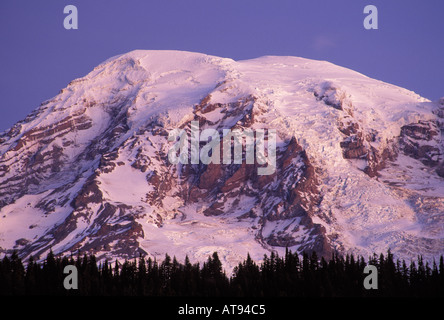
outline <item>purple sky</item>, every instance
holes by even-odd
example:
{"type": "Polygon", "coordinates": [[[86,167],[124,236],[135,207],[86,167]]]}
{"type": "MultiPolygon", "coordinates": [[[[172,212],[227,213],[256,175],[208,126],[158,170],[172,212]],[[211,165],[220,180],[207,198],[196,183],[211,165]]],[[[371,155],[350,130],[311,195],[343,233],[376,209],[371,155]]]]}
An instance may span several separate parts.
{"type": "Polygon", "coordinates": [[[268,55],[289,55],[329,61],[355,70],[374,78],[410,89],[427,98],[435,100],[444,95],[444,0],[221,0],[119,0],[53,0],[33,1],[0,0],[0,90],[1,96],[0,131],[7,129],[34,109],[43,101],[54,96],[73,79],[83,76],[109,57],[136,49],[173,49],[200,52],[239,60],[268,55]],[[363,8],[369,4],[377,5],[379,15],[379,30],[365,30],[363,26],[363,8]],[[79,30],[65,30],[63,26],[63,8],[69,4],[76,5],[79,13],[79,30]]]}

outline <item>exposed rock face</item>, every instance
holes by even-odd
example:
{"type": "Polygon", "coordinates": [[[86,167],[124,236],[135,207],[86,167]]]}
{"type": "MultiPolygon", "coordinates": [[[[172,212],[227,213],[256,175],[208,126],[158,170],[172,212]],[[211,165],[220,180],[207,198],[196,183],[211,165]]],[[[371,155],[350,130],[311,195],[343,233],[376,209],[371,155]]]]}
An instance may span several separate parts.
{"type": "Polygon", "coordinates": [[[439,161],[443,156],[440,146],[441,139],[440,136],[440,130],[436,122],[428,121],[418,121],[420,122],[406,125],[401,128],[401,143],[403,152],[408,155],[419,160],[427,166],[435,166],[439,164],[439,161]]]}
{"type": "Polygon", "coordinates": [[[367,253],[392,248],[395,253],[416,256],[426,246],[429,257],[443,252],[444,230],[432,222],[444,219],[441,209],[444,171],[443,141],[444,115],[442,104],[429,102],[407,91],[381,83],[327,63],[297,58],[268,57],[242,62],[190,53],[138,51],[108,60],[85,77],[72,82],[54,98],[44,103],[24,120],[0,135],[0,248],[2,252],[17,250],[24,259],[30,254],[43,257],[51,247],[55,253],[92,252],[103,258],[129,258],[147,255],[161,258],[166,252],[182,257],[187,253],[193,260],[203,260],[213,251],[219,251],[226,267],[232,267],[249,253],[257,260],[273,249],[282,252],[288,247],[299,252],[316,250],[319,255],[329,257],[333,251],[367,253]],[[224,130],[264,130],[267,145],[271,128],[277,131],[276,170],[270,175],[258,175],[258,168],[266,166],[256,160],[248,164],[244,140],[241,163],[223,163],[224,144],[220,144],[220,164],[191,163],[191,153],[186,154],[187,163],[172,164],[167,156],[174,143],[168,140],[170,131],[181,128],[191,138],[191,121],[198,121],[200,130],[213,129],[222,137],[224,130]]]}

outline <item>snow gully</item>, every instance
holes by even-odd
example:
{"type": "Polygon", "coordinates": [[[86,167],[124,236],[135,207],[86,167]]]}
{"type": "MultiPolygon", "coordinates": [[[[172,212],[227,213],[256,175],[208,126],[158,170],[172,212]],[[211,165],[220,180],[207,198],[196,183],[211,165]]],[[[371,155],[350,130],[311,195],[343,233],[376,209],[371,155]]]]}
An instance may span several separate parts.
{"type": "MultiPolygon", "coordinates": [[[[246,164],[254,164],[254,154],[256,154],[256,160],[258,164],[267,166],[257,168],[258,175],[270,175],[274,173],[276,169],[276,129],[267,129],[267,155],[265,155],[265,129],[250,129],[240,130],[222,129],[223,134],[221,140],[218,130],[209,128],[199,132],[199,121],[191,121],[191,149],[190,164],[202,164],[220,164],[220,143],[222,139],[223,153],[222,164],[231,164],[232,158],[231,151],[233,146],[233,164],[242,164],[243,154],[243,141],[245,138],[245,158],[246,164]],[[200,142],[206,142],[207,144],[200,148],[200,142]],[[234,142],[232,145],[232,138],[234,142]]],[[[171,164],[188,164],[189,158],[189,139],[185,129],[174,129],[169,132],[168,141],[176,143],[168,150],[168,158],[171,164]]]]}

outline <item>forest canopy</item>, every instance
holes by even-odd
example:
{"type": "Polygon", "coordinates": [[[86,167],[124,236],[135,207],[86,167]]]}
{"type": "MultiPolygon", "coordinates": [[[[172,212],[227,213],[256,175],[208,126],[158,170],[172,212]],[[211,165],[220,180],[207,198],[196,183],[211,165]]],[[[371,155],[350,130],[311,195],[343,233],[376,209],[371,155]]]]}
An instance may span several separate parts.
{"type": "Polygon", "coordinates": [[[252,260],[249,254],[228,276],[224,269],[216,251],[202,264],[191,264],[188,256],[182,263],[166,254],[162,262],[141,256],[136,259],[126,260],[122,263],[106,261],[98,262],[96,256],[79,253],[75,256],[56,257],[51,250],[44,261],[37,262],[32,257],[24,263],[15,252],[0,259],[0,295],[115,296],[138,296],[211,297],[379,297],[444,297],[444,263],[442,255],[438,262],[426,263],[420,255],[416,261],[395,261],[391,252],[370,257],[367,262],[362,256],[347,255],[343,256],[335,254],[328,260],[318,257],[316,253],[298,255],[286,249],[285,255],[281,257],[274,253],[269,256],[265,255],[263,261],[259,264],[252,260]],[[378,271],[378,290],[368,290],[364,288],[363,283],[365,277],[364,268],[369,264],[376,266],[378,271]],[[66,275],[63,271],[66,265],[75,265],[78,275],[78,289],[66,290],[63,284],[66,275]]]}

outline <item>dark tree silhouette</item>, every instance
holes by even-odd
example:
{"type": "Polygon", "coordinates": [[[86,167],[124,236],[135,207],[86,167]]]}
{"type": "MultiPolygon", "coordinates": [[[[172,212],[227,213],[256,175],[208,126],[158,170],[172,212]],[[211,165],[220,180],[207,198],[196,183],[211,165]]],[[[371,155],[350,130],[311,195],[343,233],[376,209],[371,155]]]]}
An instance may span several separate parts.
{"type": "Polygon", "coordinates": [[[301,256],[287,249],[283,258],[273,251],[269,258],[266,254],[261,264],[257,264],[248,253],[245,260],[237,265],[229,277],[225,273],[217,252],[213,253],[201,267],[198,263],[192,264],[187,255],[183,264],[167,254],[160,264],[155,260],[141,256],[137,259],[120,263],[116,260],[113,267],[107,260],[98,263],[96,256],[78,253],[76,257],[58,257],[50,250],[45,260],[39,261],[32,257],[24,264],[15,251],[0,260],[0,295],[117,295],[140,296],[203,296],[274,297],[278,296],[309,297],[444,297],[444,259],[441,255],[438,262],[427,262],[419,255],[415,261],[394,260],[393,254],[389,251],[385,254],[374,255],[367,260],[378,269],[378,290],[367,290],[363,287],[364,269],[367,264],[362,256],[355,257],[351,254],[344,257],[335,253],[327,261],[323,256],[319,259],[315,251],[310,254],[303,252],[301,256]],[[63,287],[64,267],[69,264],[78,267],[78,290],[68,290],[63,287]]]}

